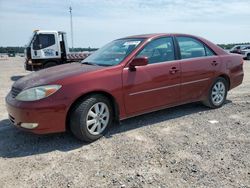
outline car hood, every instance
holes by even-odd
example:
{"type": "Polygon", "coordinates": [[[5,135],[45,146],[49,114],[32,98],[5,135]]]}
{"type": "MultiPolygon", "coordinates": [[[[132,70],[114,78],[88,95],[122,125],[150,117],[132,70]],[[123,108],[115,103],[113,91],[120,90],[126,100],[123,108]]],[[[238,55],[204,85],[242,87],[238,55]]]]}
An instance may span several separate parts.
{"type": "Polygon", "coordinates": [[[106,68],[104,67],[91,65],[87,65],[79,63],[71,63],[67,64],[61,65],[46,69],[41,70],[37,72],[32,73],[16,81],[13,85],[13,87],[23,90],[23,89],[35,87],[37,86],[49,84],[54,82],[71,76],[75,76],[84,73],[90,72],[101,69],[106,68]]]}

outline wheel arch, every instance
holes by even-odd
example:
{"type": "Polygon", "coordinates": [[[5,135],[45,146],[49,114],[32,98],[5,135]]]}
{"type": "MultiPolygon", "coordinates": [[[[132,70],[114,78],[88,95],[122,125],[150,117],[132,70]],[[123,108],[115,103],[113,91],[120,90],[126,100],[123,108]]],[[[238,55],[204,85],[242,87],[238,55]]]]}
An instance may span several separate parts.
{"type": "Polygon", "coordinates": [[[76,105],[77,104],[81,101],[88,97],[92,95],[99,94],[104,96],[108,99],[110,100],[112,107],[114,111],[114,119],[115,121],[119,121],[119,106],[114,96],[109,93],[108,92],[99,90],[100,91],[94,91],[86,93],[80,96],[76,99],[74,101],[70,106],[67,112],[65,126],[67,131],[68,129],[69,131],[69,120],[70,116],[76,105]]]}
{"type": "Polygon", "coordinates": [[[229,76],[225,74],[222,74],[217,77],[222,77],[223,78],[227,81],[228,85],[228,89],[229,91],[231,87],[231,83],[230,78],[229,76]]]}
{"type": "Polygon", "coordinates": [[[250,53],[249,51],[246,55],[246,59],[249,60],[250,60],[249,56],[250,58],[250,53]]]}
{"type": "Polygon", "coordinates": [[[52,60],[49,59],[45,61],[44,60],[43,67],[47,64],[50,63],[56,63],[56,65],[59,65],[60,61],[59,60],[51,59],[52,60]]]}

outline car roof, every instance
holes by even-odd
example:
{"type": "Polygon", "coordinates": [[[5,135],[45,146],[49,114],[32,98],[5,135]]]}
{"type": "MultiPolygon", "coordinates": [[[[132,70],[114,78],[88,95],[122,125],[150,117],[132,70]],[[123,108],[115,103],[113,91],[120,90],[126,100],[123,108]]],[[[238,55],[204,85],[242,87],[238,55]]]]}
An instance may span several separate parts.
{"type": "Polygon", "coordinates": [[[132,38],[141,38],[148,39],[160,37],[172,36],[176,36],[180,35],[183,36],[187,36],[199,38],[199,37],[192,35],[180,33],[154,33],[150,34],[146,34],[134,35],[121,38],[121,39],[132,38]]]}
{"type": "Polygon", "coordinates": [[[198,36],[188,34],[178,33],[154,33],[152,34],[148,34],[136,35],[120,38],[121,39],[138,39],[140,38],[148,40],[152,40],[156,38],[162,37],[175,36],[180,36],[191,37],[197,39],[201,41],[207,45],[211,48],[217,53],[215,54],[229,54],[221,48],[216,45],[208,40],[198,36]]]}

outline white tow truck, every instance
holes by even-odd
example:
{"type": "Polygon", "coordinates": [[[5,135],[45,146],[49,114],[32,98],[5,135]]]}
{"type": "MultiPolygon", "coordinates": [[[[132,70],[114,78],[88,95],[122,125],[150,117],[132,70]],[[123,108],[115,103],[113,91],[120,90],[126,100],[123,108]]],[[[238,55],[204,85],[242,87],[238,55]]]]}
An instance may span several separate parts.
{"type": "Polygon", "coordinates": [[[61,31],[36,30],[33,33],[33,34],[29,43],[25,49],[25,58],[26,56],[25,65],[25,69],[30,71],[34,71],[54,66],[66,63],[73,62],[78,62],[84,59],[92,53],[87,51],[83,52],[69,52],[69,49],[67,44],[67,40],[66,33],[61,31]]]}

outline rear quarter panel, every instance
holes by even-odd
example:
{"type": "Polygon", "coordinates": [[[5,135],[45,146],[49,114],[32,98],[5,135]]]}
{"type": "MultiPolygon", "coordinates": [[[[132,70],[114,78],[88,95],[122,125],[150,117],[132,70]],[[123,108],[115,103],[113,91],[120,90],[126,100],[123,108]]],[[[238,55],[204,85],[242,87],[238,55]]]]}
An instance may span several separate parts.
{"type": "Polygon", "coordinates": [[[226,75],[228,75],[230,79],[230,89],[232,89],[238,86],[242,83],[244,75],[243,66],[243,59],[241,55],[233,54],[227,54],[221,56],[221,60],[223,64],[223,68],[225,71],[226,75]]]}

